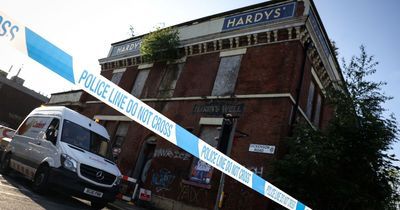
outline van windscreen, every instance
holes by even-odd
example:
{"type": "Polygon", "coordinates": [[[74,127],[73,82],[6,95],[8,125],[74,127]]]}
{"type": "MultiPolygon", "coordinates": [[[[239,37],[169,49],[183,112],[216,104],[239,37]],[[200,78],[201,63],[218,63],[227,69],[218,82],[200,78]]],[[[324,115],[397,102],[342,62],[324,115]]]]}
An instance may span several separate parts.
{"type": "Polygon", "coordinates": [[[68,120],[64,120],[61,138],[61,142],[62,141],[85,150],[103,157],[109,160],[114,161],[112,155],[110,146],[108,140],[100,135],[81,126],[68,120]]]}

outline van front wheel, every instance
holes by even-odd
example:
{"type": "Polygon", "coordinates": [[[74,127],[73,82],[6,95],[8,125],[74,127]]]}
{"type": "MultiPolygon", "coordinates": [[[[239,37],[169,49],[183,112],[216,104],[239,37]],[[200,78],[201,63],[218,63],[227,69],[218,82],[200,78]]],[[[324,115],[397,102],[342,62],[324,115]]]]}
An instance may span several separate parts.
{"type": "Polygon", "coordinates": [[[1,162],[0,169],[0,173],[4,175],[8,174],[9,173],[11,168],[10,168],[9,164],[10,165],[11,156],[10,154],[6,154],[4,157],[4,158],[1,162]]]}
{"type": "Polygon", "coordinates": [[[106,208],[107,202],[92,201],[91,202],[91,207],[94,209],[103,209],[105,206],[106,208]]]}
{"type": "Polygon", "coordinates": [[[49,168],[46,166],[40,166],[37,170],[35,174],[34,179],[32,185],[33,190],[38,193],[41,194],[42,194],[46,192],[48,187],[47,182],[49,174],[49,168]]]}

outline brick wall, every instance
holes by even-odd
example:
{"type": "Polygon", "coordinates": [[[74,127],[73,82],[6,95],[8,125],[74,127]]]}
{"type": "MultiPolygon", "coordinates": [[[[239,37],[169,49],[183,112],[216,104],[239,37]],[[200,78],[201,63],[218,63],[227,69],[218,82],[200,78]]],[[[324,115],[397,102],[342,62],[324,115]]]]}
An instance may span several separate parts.
{"type": "MultiPolygon", "coordinates": [[[[16,129],[19,125],[32,110],[47,102],[37,98],[13,87],[5,84],[0,84],[0,122],[6,123],[8,127],[16,129]]],[[[28,88],[22,87],[20,89],[26,89],[28,88]]]]}

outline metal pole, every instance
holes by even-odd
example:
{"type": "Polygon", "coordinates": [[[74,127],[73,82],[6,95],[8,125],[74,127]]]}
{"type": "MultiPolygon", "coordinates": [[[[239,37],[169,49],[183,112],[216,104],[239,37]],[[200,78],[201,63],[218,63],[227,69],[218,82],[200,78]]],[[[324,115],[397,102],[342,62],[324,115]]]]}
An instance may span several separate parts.
{"type": "Polygon", "coordinates": [[[135,200],[136,198],[137,192],[139,185],[136,181],[134,191],[132,195],[132,200],[135,200]]]}
{"type": "MultiPolygon", "coordinates": [[[[221,175],[220,182],[217,194],[216,204],[215,205],[214,210],[219,210],[222,206],[222,202],[224,191],[223,193],[225,178],[225,174],[221,172],[221,175]]],[[[226,155],[229,157],[231,152],[234,136],[236,128],[237,120],[236,118],[231,116],[232,115],[229,115],[226,117],[232,119],[232,127],[229,138],[226,155]]]]}

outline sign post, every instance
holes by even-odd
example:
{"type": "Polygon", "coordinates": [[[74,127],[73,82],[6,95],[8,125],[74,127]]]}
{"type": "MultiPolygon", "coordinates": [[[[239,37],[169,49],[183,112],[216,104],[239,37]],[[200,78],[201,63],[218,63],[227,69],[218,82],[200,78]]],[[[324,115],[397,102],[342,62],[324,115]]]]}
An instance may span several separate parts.
{"type": "Polygon", "coordinates": [[[17,49],[21,52],[82,89],[116,110],[160,136],[227,175],[258,192],[264,196],[291,210],[310,210],[310,208],[260,177],[248,169],[222,153],[166,117],[99,74],[88,70],[78,63],[74,58],[27,27],[19,23],[7,15],[0,11],[0,28],[4,30],[0,35],[0,42],[6,42],[17,49]]]}
{"type": "MultiPolygon", "coordinates": [[[[218,148],[221,150],[219,151],[225,152],[226,156],[230,156],[231,151],[237,124],[237,118],[229,114],[225,115],[224,115],[219,142],[225,144],[222,148],[218,148]],[[224,133],[225,128],[229,133],[224,134],[224,133]]],[[[216,204],[215,205],[214,210],[218,210],[222,207],[224,196],[225,175],[226,174],[222,173],[220,178],[220,182],[217,194],[216,204]]]]}

